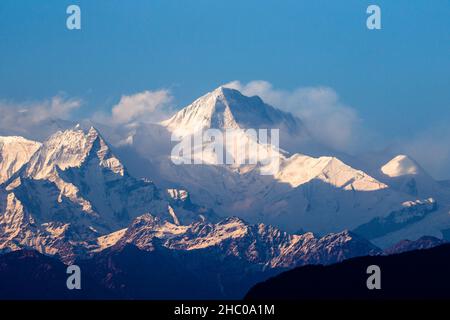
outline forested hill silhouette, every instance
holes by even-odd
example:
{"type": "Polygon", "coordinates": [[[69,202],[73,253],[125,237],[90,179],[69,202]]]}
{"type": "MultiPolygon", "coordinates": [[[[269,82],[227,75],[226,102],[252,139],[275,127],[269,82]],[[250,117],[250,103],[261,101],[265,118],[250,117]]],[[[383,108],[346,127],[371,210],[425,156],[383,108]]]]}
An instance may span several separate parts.
{"type": "Polygon", "coordinates": [[[419,250],[388,256],[369,256],[350,259],[340,263],[327,266],[310,266],[300,267],[283,273],[264,282],[255,285],[246,295],[246,299],[276,299],[280,300],[315,299],[444,299],[450,299],[450,244],[445,244],[434,248],[425,250],[419,250]],[[380,266],[381,273],[381,289],[368,290],[366,282],[370,276],[367,272],[367,268],[372,265],[380,266]]]}

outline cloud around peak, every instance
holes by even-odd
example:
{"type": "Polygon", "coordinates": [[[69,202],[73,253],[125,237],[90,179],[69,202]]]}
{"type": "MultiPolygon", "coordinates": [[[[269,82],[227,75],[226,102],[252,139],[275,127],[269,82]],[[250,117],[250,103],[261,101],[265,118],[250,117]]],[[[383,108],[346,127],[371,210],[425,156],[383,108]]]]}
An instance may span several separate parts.
{"type": "Polygon", "coordinates": [[[358,148],[360,133],[362,129],[361,122],[362,122],[355,109],[341,102],[339,96],[332,88],[326,87],[300,87],[293,90],[284,90],[275,88],[270,82],[260,80],[256,80],[245,83],[238,81],[233,81],[223,86],[236,89],[249,96],[259,95],[265,102],[299,117],[304,123],[309,131],[316,140],[323,144],[333,148],[339,151],[352,152],[358,148]]]}

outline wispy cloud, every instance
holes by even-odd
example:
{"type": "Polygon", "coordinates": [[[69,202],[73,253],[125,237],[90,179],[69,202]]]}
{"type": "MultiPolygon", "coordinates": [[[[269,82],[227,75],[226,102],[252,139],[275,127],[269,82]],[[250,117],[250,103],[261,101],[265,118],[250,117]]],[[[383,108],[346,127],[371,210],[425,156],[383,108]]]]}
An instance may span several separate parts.
{"type": "Polygon", "coordinates": [[[82,99],[68,98],[61,94],[48,99],[37,102],[24,102],[18,103],[10,101],[0,101],[0,134],[7,135],[23,135],[29,137],[36,136],[35,138],[41,138],[48,134],[42,123],[45,122],[57,121],[70,119],[74,111],[82,106],[82,99]]]}
{"type": "Polygon", "coordinates": [[[332,88],[326,87],[302,87],[292,90],[275,89],[272,84],[266,81],[257,80],[246,83],[242,83],[239,81],[234,81],[227,84],[225,86],[236,89],[249,96],[258,95],[266,102],[276,107],[292,113],[301,119],[315,139],[321,143],[340,151],[351,152],[355,150],[360,142],[360,130],[362,130],[361,121],[355,109],[341,102],[338,95],[332,88]]]}
{"type": "Polygon", "coordinates": [[[73,111],[77,109],[81,106],[82,102],[80,99],[69,99],[60,94],[49,99],[38,102],[29,102],[17,103],[5,101],[0,101],[0,108],[3,117],[2,121],[5,122],[5,116],[9,118],[12,117],[19,117],[22,121],[31,122],[38,122],[50,118],[61,119],[65,119],[69,118],[73,111]]]}

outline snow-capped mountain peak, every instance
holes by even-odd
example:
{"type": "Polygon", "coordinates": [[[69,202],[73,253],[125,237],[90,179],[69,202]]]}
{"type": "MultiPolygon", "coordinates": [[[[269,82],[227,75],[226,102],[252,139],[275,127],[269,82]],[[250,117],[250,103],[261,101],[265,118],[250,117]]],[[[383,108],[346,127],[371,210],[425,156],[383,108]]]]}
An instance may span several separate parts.
{"type": "Polygon", "coordinates": [[[91,127],[88,132],[78,129],[58,131],[47,140],[31,159],[27,169],[27,175],[37,179],[47,178],[55,172],[56,168],[64,171],[69,168],[80,167],[91,156],[95,156],[98,160],[101,166],[110,170],[115,174],[124,175],[124,167],[116,157],[111,152],[109,147],[96,129],[91,127]]]}
{"type": "Polygon", "coordinates": [[[381,171],[387,176],[392,178],[397,177],[408,175],[415,175],[419,174],[423,171],[417,163],[407,155],[398,155],[391,160],[383,166],[382,165],[381,171]]]}
{"type": "Polygon", "coordinates": [[[289,113],[284,112],[273,107],[265,103],[257,96],[249,97],[245,96],[237,90],[221,86],[194,101],[193,103],[179,111],[171,118],[160,123],[171,131],[181,136],[189,135],[205,129],[245,129],[249,128],[256,129],[262,128],[266,129],[283,127],[293,133],[298,133],[301,126],[301,121],[289,113]]]}
{"type": "Polygon", "coordinates": [[[438,199],[440,203],[445,203],[450,195],[450,191],[438,183],[412,158],[406,155],[398,155],[381,167],[381,172],[380,179],[387,182],[390,187],[415,197],[426,198],[432,197],[438,199]]]}

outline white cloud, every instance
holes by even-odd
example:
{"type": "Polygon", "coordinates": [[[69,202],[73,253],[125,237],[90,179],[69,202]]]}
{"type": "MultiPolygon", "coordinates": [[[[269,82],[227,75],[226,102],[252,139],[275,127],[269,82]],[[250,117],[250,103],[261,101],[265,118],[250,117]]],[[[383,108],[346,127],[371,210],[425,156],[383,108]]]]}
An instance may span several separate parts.
{"type": "Polygon", "coordinates": [[[137,121],[150,121],[150,122],[159,120],[165,113],[165,109],[169,106],[173,99],[172,96],[168,90],[160,90],[156,91],[146,91],[131,95],[126,95],[122,96],[118,104],[112,108],[111,121],[116,124],[126,124],[137,121]]]}
{"type": "Polygon", "coordinates": [[[350,152],[354,152],[360,142],[361,121],[357,114],[356,110],[346,105],[341,102],[338,95],[332,88],[326,87],[301,87],[291,91],[287,90],[275,89],[272,84],[266,81],[257,80],[244,84],[238,81],[233,81],[224,86],[236,89],[249,96],[258,95],[266,102],[276,107],[292,113],[297,116],[302,120],[313,137],[321,143],[340,151],[350,152]]]}

